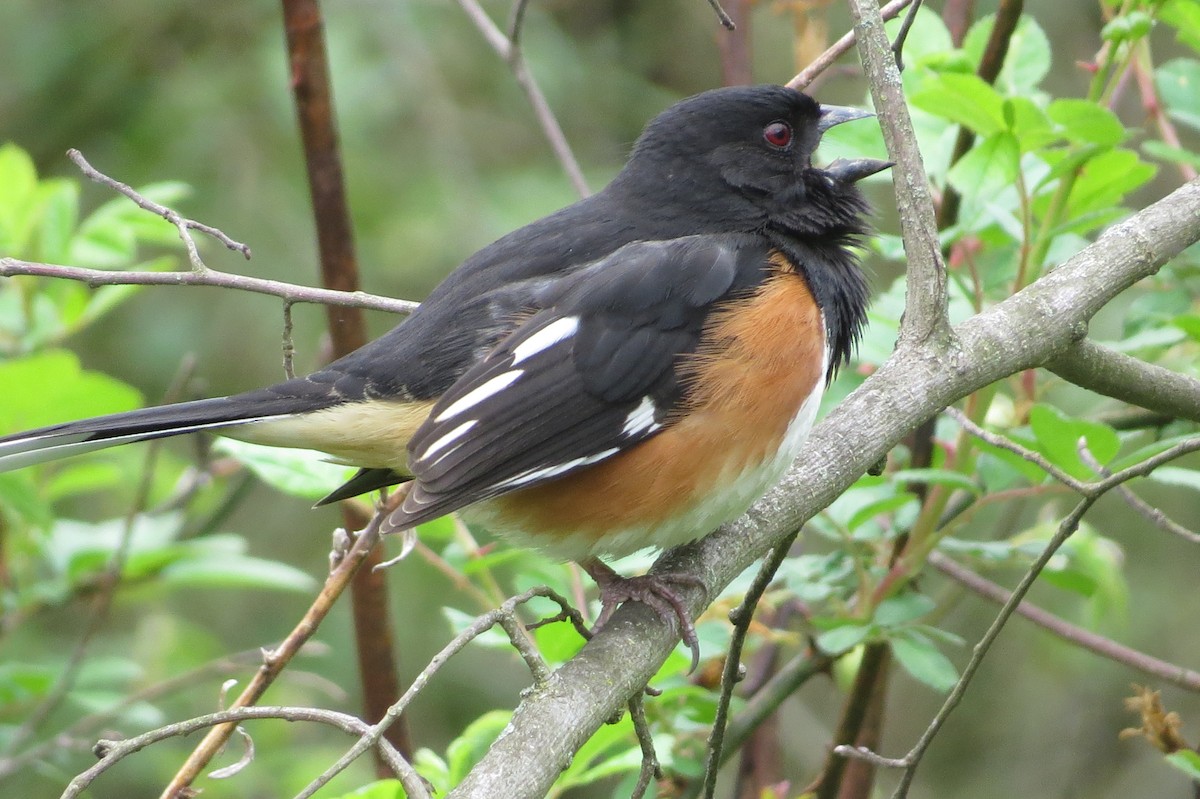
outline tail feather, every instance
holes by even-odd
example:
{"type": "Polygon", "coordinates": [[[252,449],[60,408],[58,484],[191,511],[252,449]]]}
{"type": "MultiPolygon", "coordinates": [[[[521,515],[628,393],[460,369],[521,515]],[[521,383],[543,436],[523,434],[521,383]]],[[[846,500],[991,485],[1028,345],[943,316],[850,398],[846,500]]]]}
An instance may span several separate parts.
{"type": "Polygon", "coordinates": [[[264,390],[245,394],[166,405],[60,424],[0,437],[0,472],[7,471],[122,444],[247,424],[320,409],[332,403],[309,396],[285,396],[264,390]]]}

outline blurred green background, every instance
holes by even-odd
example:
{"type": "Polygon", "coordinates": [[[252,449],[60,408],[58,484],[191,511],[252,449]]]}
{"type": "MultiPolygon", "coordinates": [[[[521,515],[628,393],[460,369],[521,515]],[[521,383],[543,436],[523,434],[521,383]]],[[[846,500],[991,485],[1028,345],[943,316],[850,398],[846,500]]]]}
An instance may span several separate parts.
{"type": "MultiPolygon", "coordinates": [[[[64,150],[78,147],[97,168],[131,185],[182,179],[195,191],[179,210],[253,247],[251,262],[208,242],[202,251],[213,268],[308,284],[317,280],[313,226],[290,96],[279,7],[269,2],[112,0],[102,3],[8,0],[0,5],[0,141],[14,141],[32,154],[42,175],[76,176],[64,150]]],[[[417,300],[462,259],[497,236],[575,199],[510,74],[453,2],[344,0],[324,4],[335,94],[364,290],[417,300]]],[[[1015,620],[918,776],[924,795],[988,797],[1185,796],[1184,779],[1164,771],[1146,747],[1116,740],[1114,731],[1135,721],[1118,705],[1129,671],[1067,648],[1015,620]]],[[[715,18],[703,0],[555,0],[531,5],[524,37],[525,52],[594,188],[613,176],[645,121],[675,99],[720,84],[715,18]]],[[[188,355],[196,358],[192,393],[216,396],[280,379],[280,302],[260,296],[206,288],[151,288],[72,342],[86,367],[118,376],[157,402],[188,355]]],[[[309,602],[303,594],[183,591],[162,597],[160,611],[148,617],[119,603],[111,624],[114,646],[155,649],[163,639],[207,656],[265,645],[286,632],[309,602]]],[[[1194,556],[1161,535],[1129,536],[1132,623],[1108,632],[1174,662],[1197,663],[1194,556]]],[[[453,663],[415,707],[411,723],[417,743],[439,749],[484,708],[513,706],[527,678],[512,657],[475,651],[453,663]]],[[[253,554],[287,561],[320,578],[337,515],[259,488],[226,524],[250,538],[253,554]]],[[[404,678],[410,677],[449,636],[439,607],[454,599],[440,578],[406,562],[390,571],[404,678]]],[[[1048,31],[1056,52],[1048,89],[1079,96],[1089,77],[1074,64],[1094,56],[1101,20],[1095,2],[1036,0],[1026,7],[1048,31]]],[[[347,610],[342,606],[318,636],[332,651],[305,664],[322,682],[297,679],[272,694],[272,702],[342,703],[319,686],[332,681],[354,697],[356,686],[347,610]]],[[[820,680],[787,708],[785,739],[800,775],[815,770],[842,697],[820,680]]],[[[753,12],[755,79],[783,83],[795,72],[791,7],[763,2],[753,12]]],[[[906,748],[942,700],[900,675],[895,680],[884,749],[891,754],[906,748]]],[[[168,743],[103,777],[95,796],[147,795],[188,749],[168,743]]],[[[207,796],[281,795],[268,764],[295,768],[266,723],[255,730],[260,762],[227,786],[205,781],[207,796]]],[[[307,370],[322,360],[323,312],[300,306],[296,311],[297,371],[307,370]]],[[[843,69],[823,82],[820,99],[861,104],[865,89],[854,69],[843,69]]],[[[24,646],[68,649],[80,629],[78,607],[57,611],[56,636],[24,646]]],[[[947,624],[972,641],[994,609],[969,600],[947,624]]],[[[14,795],[48,795],[65,774],[51,772],[16,780],[14,795]]],[[[215,684],[174,705],[181,717],[216,705],[215,684]]],[[[346,741],[331,732],[304,730],[334,757],[346,741]]],[[[1138,204],[1166,193],[1176,176],[1162,173],[1138,204]]],[[[108,190],[89,184],[84,191],[85,210],[111,198],[108,190]]],[[[873,197],[890,232],[888,187],[875,185],[873,197]]],[[[835,37],[848,27],[846,11],[835,5],[829,19],[835,37]]],[[[898,267],[875,260],[871,265],[881,287],[898,267]]],[[[375,313],[369,324],[379,334],[397,319],[375,313]]],[[[1197,702],[1166,691],[1170,701],[1200,712],[1197,702]]],[[[505,20],[507,4],[487,3],[494,19],[505,20]]],[[[1071,604],[1046,592],[1038,598],[1051,606],[1071,604]]],[[[1111,499],[1106,512],[1126,513],[1111,499]]]]}

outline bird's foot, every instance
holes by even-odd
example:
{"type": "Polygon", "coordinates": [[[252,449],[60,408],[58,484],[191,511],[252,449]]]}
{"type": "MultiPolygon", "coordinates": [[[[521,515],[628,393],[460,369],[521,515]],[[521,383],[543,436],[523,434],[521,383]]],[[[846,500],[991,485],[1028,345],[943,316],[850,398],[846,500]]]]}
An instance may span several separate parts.
{"type": "Polygon", "coordinates": [[[631,577],[624,577],[602,562],[593,558],[580,564],[600,588],[601,611],[592,630],[598,632],[609,619],[619,605],[630,600],[640,602],[650,607],[667,623],[677,622],[682,640],[690,648],[692,656],[690,671],[694,671],[699,664],[700,652],[696,631],[682,600],[676,589],[680,586],[706,588],[702,580],[693,575],[684,573],[656,573],[631,577]]]}

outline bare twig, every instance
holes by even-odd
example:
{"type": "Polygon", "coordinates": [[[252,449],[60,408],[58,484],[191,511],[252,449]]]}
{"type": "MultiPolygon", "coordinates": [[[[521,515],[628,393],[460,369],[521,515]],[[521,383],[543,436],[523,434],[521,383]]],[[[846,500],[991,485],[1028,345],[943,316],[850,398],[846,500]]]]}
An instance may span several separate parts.
{"type": "Polygon", "coordinates": [[[65,747],[73,747],[85,736],[116,718],[124,711],[136,704],[145,702],[202,684],[210,677],[233,674],[261,657],[261,650],[253,649],[220,658],[183,673],[153,684],[123,697],[110,707],[83,716],[50,738],[14,756],[0,759],[0,781],[19,771],[24,767],[65,747]]]}
{"type": "Polygon", "coordinates": [[[903,48],[918,12],[922,4],[922,0],[914,0],[904,18],[891,46],[891,50],[894,54],[897,70],[902,73],[904,69],[903,54],[903,48]]]}
{"type": "Polygon", "coordinates": [[[1051,463],[1039,453],[1028,449],[1005,437],[987,431],[977,425],[955,408],[949,407],[944,410],[969,432],[987,443],[1007,450],[1038,466],[1056,479],[1083,496],[1094,497],[1104,493],[1135,477],[1146,476],[1159,466],[1183,455],[1200,449],[1200,437],[1188,439],[1118,473],[1110,473],[1095,481],[1087,482],[1076,479],[1051,463]]]}
{"type": "Polygon", "coordinates": [[[311,303],[351,307],[405,314],[414,311],[420,304],[413,301],[388,298],[359,291],[346,292],[301,286],[280,281],[237,275],[208,268],[204,271],[173,271],[159,272],[111,271],[25,261],[13,258],[0,258],[0,277],[27,275],[78,281],[93,287],[107,285],[213,286],[270,295],[292,303],[311,303]]]}
{"type": "MultiPolygon", "coordinates": [[[[789,81],[785,84],[794,89],[802,91],[812,84],[816,78],[827,70],[843,55],[848,52],[856,45],[856,32],[852,30],[843,36],[823,53],[789,81]]],[[[883,20],[890,20],[896,16],[913,2],[913,0],[893,0],[881,8],[880,12],[883,20]]]]}
{"type": "Polygon", "coordinates": [[[578,629],[582,627],[582,619],[568,601],[548,587],[543,586],[533,588],[508,599],[499,607],[480,616],[446,645],[416,677],[400,699],[390,707],[382,719],[364,732],[354,746],[296,796],[296,799],[308,799],[365,752],[377,744],[378,740],[445,663],[480,635],[498,624],[505,630],[512,644],[530,669],[538,686],[549,677],[550,671],[534,645],[524,633],[516,613],[519,607],[536,597],[543,597],[555,602],[578,629]]]}
{"type": "MultiPolygon", "coordinates": [[[[1029,602],[1020,602],[1017,607],[1016,612],[1038,625],[1073,644],[1106,658],[1193,692],[1200,692],[1200,673],[1156,658],[1079,627],[1029,602]]],[[[999,604],[1007,602],[1011,596],[1009,591],[935,550],[929,557],[928,562],[943,573],[982,597],[999,604]]]]}
{"type": "Polygon", "coordinates": [[[510,36],[505,35],[476,0],[457,0],[460,6],[498,56],[507,63],[518,85],[532,106],[537,120],[555,155],[577,193],[582,197],[587,197],[591,192],[571,148],[538,83],[529,71],[519,45],[521,27],[520,23],[524,17],[524,9],[520,6],[528,0],[518,0],[519,5],[514,11],[510,36]]]}
{"type": "Polygon", "coordinates": [[[965,430],[986,443],[1013,453],[1025,460],[1036,465],[1056,480],[1081,493],[1084,491],[1086,484],[1060,469],[1039,453],[1025,447],[1006,437],[989,431],[973,422],[966,414],[954,407],[947,407],[943,412],[952,418],[965,430]]]}
{"type": "Polygon", "coordinates": [[[726,656],[721,682],[721,689],[715,717],[709,739],[705,767],[702,796],[709,799],[714,795],[717,775],[722,756],[722,750],[731,699],[742,669],[741,654],[756,607],[787,555],[801,529],[797,529],[774,547],[763,563],[747,591],[740,605],[729,614],[733,625],[733,632],[726,656]]]}
{"type": "MultiPolygon", "coordinates": [[[[308,721],[329,725],[353,735],[362,735],[368,728],[368,724],[353,716],[335,711],[304,707],[241,707],[225,710],[165,726],[122,741],[100,740],[94,749],[100,760],[94,765],[74,778],[63,793],[60,799],[72,799],[80,795],[99,776],[121,760],[155,743],[173,737],[185,736],[202,729],[219,726],[236,727],[240,722],[256,719],[278,719],[290,721],[308,721]]],[[[430,799],[421,779],[403,757],[386,741],[377,741],[376,745],[390,767],[398,776],[408,796],[417,799],[430,799]]]]}
{"type": "Polygon", "coordinates": [[[706,0],[716,14],[721,25],[729,31],[737,30],[734,22],[727,12],[723,8],[718,0],[706,0]]]}
{"type": "Polygon", "coordinates": [[[161,217],[175,226],[187,250],[189,262],[195,271],[204,271],[208,269],[199,256],[196,243],[189,231],[196,230],[215,238],[231,250],[239,252],[248,260],[251,256],[250,248],[246,245],[235,241],[217,228],[183,217],[174,210],[148,199],[129,186],[102,173],[93,167],[77,149],[69,149],[67,154],[85,176],[124,195],[141,208],[161,217]]]}
{"type": "Polygon", "coordinates": [[[642,754],[642,759],[638,780],[631,795],[631,799],[643,799],[653,779],[662,779],[662,770],[654,746],[652,734],[645,714],[643,694],[637,694],[629,700],[629,709],[631,720],[642,754]]]}
{"type": "MultiPolygon", "coordinates": [[[[1200,543],[1200,536],[1172,519],[1159,509],[1154,507],[1139,497],[1123,483],[1115,489],[1125,502],[1152,524],[1162,530],[1194,544],[1200,543]]],[[[1086,446],[1086,440],[1081,438],[1079,442],[1079,454],[1084,463],[1102,477],[1111,477],[1112,472],[1099,462],[1086,446]]]]}
{"type": "MultiPolygon", "coordinates": [[[[301,620],[280,645],[269,651],[264,651],[264,660],[258,671],[234,702],[234,708],[251,705],[258,700],[305,643],[315,632],[370,551],[377,544],[379,525],[394,508],[384,507],[359,534],[352,547],[332,570],[323,587],[301,620]]],[[[191,784],[203,769],[224,745],[233,732],[237,724],[227,723],[215,726],[204,738],[177,772],[162,794],[162,799],[175,799],[180,789],[191,784]]],[[[403,492],[398,492],[392,496],[403,499],[403,492]]]]}
{"type": "MultiPolygon", "coordinates": [[[[1083,495],[1082,499],[1060,524],[1057,531],[1017,585],[984,635],[974,648],[972,656],[954,687],[934,718],[911,750],[902,759],[890,761],[880,760],[904,769],[892,799],[905,799],[921,759],[949,716],[962,699],[971,680],[991,646],[1049,561],[1070,535],[1074,533],[1087,510],[1104,494],[1128,480],[1149,474],[1154,468],[1191,452],[1200,450],[1200,437],[1184,441],[1148,459],[1095,482],[1078,484],[1076,490],[1083,495]]],[[[843,746],[835,749],[840,755],[864,757],[862,748],[843,746]]]]}
{"type": "Polygon", "coordinates": [[[835,659],[822,653],[811,649],[792,658],[746,702],[741,711],[730,718],[725,735],[724,759],[739,748],[762,722],[776,711],[783,702],[814,676],[828,671],[835,659]]]}

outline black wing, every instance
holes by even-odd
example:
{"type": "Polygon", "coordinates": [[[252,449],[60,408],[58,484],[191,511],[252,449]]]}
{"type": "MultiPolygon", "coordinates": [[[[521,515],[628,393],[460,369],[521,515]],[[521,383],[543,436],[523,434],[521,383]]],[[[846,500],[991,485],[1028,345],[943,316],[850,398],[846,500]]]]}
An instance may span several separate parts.
{"type": "Polygon", "coordinates": [[[632,243],[544,289],[537,298],[537,307],[505,339],[445,392],[409,444],[409,465],[416,479],[402,508],[390,520],[395,527],[409,527],[479,501],[556,478],[612,456],[659,431],[685,397],[676,373],[680,356],[694,351],[714,304],[749,290],[762,280],[767,268],[767,249],[754,238],[697,236],[664,241],[632,243]]]}

